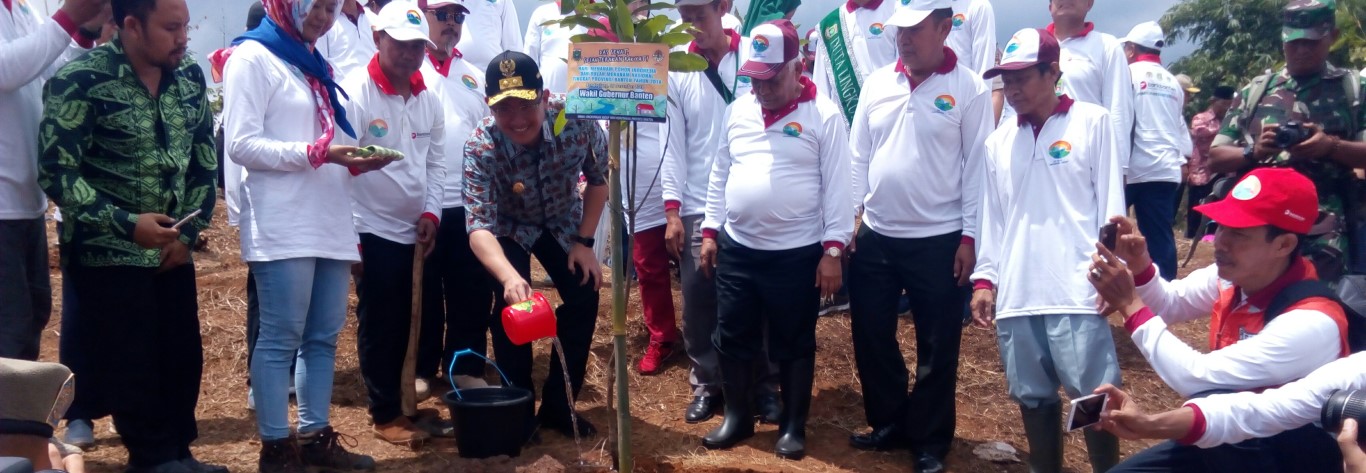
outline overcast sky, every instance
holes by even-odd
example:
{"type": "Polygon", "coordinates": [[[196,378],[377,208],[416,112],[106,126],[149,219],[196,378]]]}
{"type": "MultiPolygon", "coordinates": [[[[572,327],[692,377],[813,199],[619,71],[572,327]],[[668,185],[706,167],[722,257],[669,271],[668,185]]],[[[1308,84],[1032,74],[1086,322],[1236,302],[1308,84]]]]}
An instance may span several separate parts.
{"type": "MultiPolygon", "coordinates": [[[[190,49],[196,54],[195,59],[202,63],[208,53],[223,46],[242,31],[249,0],[187,0],[190,9],[192,26],[190,49]]],[[[1096,0],[1090,18],[1099,30],[1121,37],[1133,26],[1144,21],[1155,20],[1180,0],[1096,0]]],[[[1047,0],[993,0],[996,15],[998,41],[1005,41],[1017,30],[1027,27],[1042,27],[1048,23],[1047,0]]],[[[842,3],[842,0],[804,0],[793,21],[806,29],[816,24],[823,15],[842,3]]],[[[525,23],[534,9],[545,3],[540,0],[513,0],[525,30],[525,23]]],[[[1194,50],[1191,45],[1175,44],[1162,57],[1166,64],[1194,50]]],[[[30,0],[50,12],[59,4],[59,0],[30,0]]],[[[742,12],[747,8],[749,0],[737,0],[736,8],[742,12]]],[[[969,0],[955,0],[961,3],[969,0]]]]}

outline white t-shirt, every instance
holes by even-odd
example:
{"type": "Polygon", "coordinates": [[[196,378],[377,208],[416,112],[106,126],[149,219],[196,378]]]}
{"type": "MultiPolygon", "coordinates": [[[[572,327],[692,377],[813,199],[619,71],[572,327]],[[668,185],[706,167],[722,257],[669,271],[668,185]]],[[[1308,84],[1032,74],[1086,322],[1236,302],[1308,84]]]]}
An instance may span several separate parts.
{"type": "Polygon", "coordinates": [[[523,40],[521,34],[521,25],[513,0],[470,0],[462,3],[470,12],[462,26],[461,38],[456,47],[464,54],[466,60],[482,75],[490,61],[499,54],[505,51],[523,51],[523,40]]]}
{"type": "Polygon", "coordinates": [[[1182,180],[1181,167],[1193,150],[1193,144],[1183,116],[1184,92],[1175,78],[1160,63],[1147,60],[1140,60],[1129,65],[1133,84],[1135,117],[1132,148],[1129,168],[1126,174],[1127,183],[1160,182],[1178,183],[1182,180]]]}
{"type": "Polygon", "coordinates": [[[795,110],[770,124],[765,123],[761,107],[753,93],[742,97],[731,104],[723,125],[721,147],[714,162],[708,189],[705,217],[701,226],[705,230],[724,230],[736,243],[755,250],[784,250],[825,242],[847,245],[853,231],[850,189],[850,152],[847,127],[840,111],[829,99],[817,96],[812,89],[810,99],[800,102],[795,110]]]}
{"type": "Polygon", "coordinates": [[[1091,30],[1089,23],[1083,35],[1065,39],[1060,38],[1060,67],[1062,74],[1059,84],[1059,91],[1078,101],[1092,103],[1108,110],[1112,134],[1119,151],[1115,155],[1122,170],[1128,167],[1134,116],[1133,107],[1133,92],[1128,63],[1121,44],[1114,36],[1091,30]]]}
{"type": "MultiPolygon", "coordinates": [[[[446,171],[444,111],[439,98],[431,91],[414,89],[411,97],[405,100],[401,95],[391,95],[385,75],[366,68],[346,78],[342,85],[351,95],[346,104],[348,119],[358,125],[359,139],[353,143],[359,147],[374,145],[398,151],[405,157],[380,169],[355,176],[350,189],[357,232],[371,234],[392,242],[404,244],[416,244],[416,222],[426,213],[440,220],[446,171]]],[[[348,137],[340,142],[351,142],[348,137]]]]}
{"type": "Polygon", "coordinates": [[[853,194],[855,202],[863,208],[863,223],[880,234],[896,238],[924,238],[961,230],[964,236],[975,238],[986,137],[994,130],[990,91],[978,73],[961,65],[952,65],[948,72],[934,73],[912,91],[909,78],[893,64],[871,73],[862,91],[850,135],[853,158],[853,194]]]}
{"type": "Polygon", "coordinates": [[[334,75],[338,80],[349,76],[357,70],[363,70],[377,52],[377,47],[374,41],[369,13],[364,12],[364,7],[360,7],[363,11],[354,23],[343,13],[338,13],[333,26],[326,34],[315,43],[315,47],[332,66],[334,75]]]}
{"type": "MultiPolygon", "coordinates": [[[[892,64],[897,60],[894,27],[885,26],[884,22],[890,17],[900,3],[896,0],[883,0],[875,9],[857,8],[844,17],[848,20],[844,22],[842,28],[851,39],[848,50],[853,59],[856,75],[862,80],[873,71],[887,65],[892,64]]],[[[817,88],[818,93],[836,102],[837,107],[840,99],[833,77],[833,71],[827,45],[831,40],[822,37],[816,47],[817,60],[812,76],[817,88]]],[[[839,9],[846,9],[845,4],[840,4],[839,9]]]]}
{"type": "Polygon", "coordinates": [[[445,116],[444,152],[446,159],[446,169],[442,208],[464,207],[463,189],[464,179],[464,148],[473,130],[490,112],[485,99],[484,75],[465,59],[453,58],[446,75],[441,75],[429,57],[424,61],[421,71],[428,87],[440,100],[445,116]]]}
{"type": "MultiPolygon", "coordinates": [[[[714,159],[722,143],[722,129],[728,104],[704,72],[675,72],[669,74],[669,99],[664,134],[668,145],[664,151],[661,185],[663,199],[680,205],[679,213],[681,217],[701,215],[705,212],[707,188],[714,159]]],[[[736,33],[731,31],[732,49],[717,63],[717,71],[724,88],[732,91],[737,100],[752,91],[750,77],[738,75],[739,68],[749,56],[749,48],[741,45],[746,42],[736,33]]]]}
{"type": "MultiPolygon", "coordinates": [[[[628,179],[626,138],[620,140],[623,146],[621,172],[616,173],[621,181],[623,209],[629,209],[633,199],[637,209],[635,233],[666,225],[666,218],[660,172],[663,164],[662,133],[666,125],[658,123],[638,123],[635,167],[628,171],[636,178],[633,187],[628,179]],[[630,193],[634,187],[634,200],[630,193]]],[[[630,229],[631,219],[629,214],[623,212],[628,232],[630,229]]]]}
{"type": "MultiPolygon", "coordinates": [[[[954,0],[952,6],[953,12],[953,27],[947,39],[947,45],[957,53],[960,63],[968,68],[981,73],[994,67],[996,63],[996,27],[994,10],[989,0],[954,0]]],[[[892,36],[893,45],[896,39],[892,36]]]]}
{"type": "MultiPolygon", "coordinates": [[[[229,158],[249,170],[239,189],[241,254],[245,261],[258,262],[310,257],[359,262],[358,243],[350,203],[350,174],[343,166],[325,163],[315,169],[308,160],[307,150],[323,132],[316,113],[317,96],[307,83],[302,72],[279,59],[257,42],[247,41],[238,46],[226,64],[224,85],[225,151],[229,158]]],[[[353,123],[354,130],[362,131],[364,124],[353,123]]],[[[345,137],[338,128],[335,134],[345,137]]]]}
{"type": "Polygon", "coordinates": [[[47,208],[47,200],[37,181],[38,177],[37,164],[39,125],[43,115],[43,84],[62,66],[87,50],[77,46],[68,32],[55,19],[42,19],[24,0],[17,0],[9,10],[0,5],[0,116],[5,117],[6,126],[0,128],[0,169],[0,220],[36,219],[42,217],[47,208]]]}
{"type": "Polygon", "coordinates": [[[538,63],[545,88],[556,94],[563,94],[567,92],[568,82],[568,69],[567,64],[568,50],[572,36],[586,33],[588,29],[578,26],[571,28],[555,26],[541,26],[546,22],[560,19],[564,17],[560,12],[560,6],[554,3],[548,3],[539,7],[532,13],[524,39],[525,53],[538,63]]]}
{"type": "Polygon", "coordinates": [[[997,318],[1060,314],[1096,314],[1095,291],[1086,278],[1099,229],[1111,216],[1124,213],[1121,172],[1113,155],[1117,153],[1106,111],[1099,106],[1077,101],[1066,112],[1056,112],[1046,120],[1036,138],[1031,124],[1008,123],[996,129],[987,139],[986,171],[979,229],[977,265],[971,280],[991,282],[996,288],[997,318]]]}
{"type": "Polygon", "coordinates": [[[1205,429],[1194,445],[1203,448],[1235,443],[1254,438],[1264,438],[1319,421],[1323,407],[1336,390],[1366,390],[1366,353],[1357,353],[1324,365],[1303,378],[1280,387],[1259,393],[1247,392],[1215,395],[1189,401],[1187,405],[1197,406],[1204,420],[1205,429]]]}

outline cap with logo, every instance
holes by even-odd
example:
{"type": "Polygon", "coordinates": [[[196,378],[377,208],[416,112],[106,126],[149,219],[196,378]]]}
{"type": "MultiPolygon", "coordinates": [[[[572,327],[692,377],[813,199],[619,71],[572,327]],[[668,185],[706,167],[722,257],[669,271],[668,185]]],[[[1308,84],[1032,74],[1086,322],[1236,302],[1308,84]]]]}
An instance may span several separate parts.
{"type": "Polygon", "coordinates": [[[934,10],[948,8],[952,8],[954,0],[910,0],[906,2],[901,2],[886,22],[887,26],[906,27],[911,27],[919,24],[927,18],[934,10]]]}
{"type": "Polygon", "coordinates": [[[514,51],[504,51],[491,60],[486,70],[485,78],[487,103],[491,106],[507,98],[515,98],[527,100],[534,100],[538,98],[544,86],[542,77],[537,64],[532,58],[520,52],[514,51]]]}
{"type": "Polygon", "coordinates": [[[1192,78],[1185,74],[1177,74],[1175,78],[1182,89],[1187,92],[1194,94],[1195,93],[1199,93],[1202,89],[1194,85],[1192,78]]]}
{"type": "Polygon", "coordinates": [[[718,0],[675,0],[675,7],[690,6],[698,6],[709,5],[718,0]]]}
{"type": "Polygon", "coordinates": [[[998,65],[986,71],[982,76],[986,79],[991,79],[1005,72],[1021,70],[1041,64],[1055,63],[1059,61],[1060,53],[1059,43],[1053,34],[1043,29],[1026,28],[1015,33],[1007,43],[998,65]]]}
{"type": "Polygon", "coordinates": [[[1155,21],[1147,21],[1139,24],[1133,27],[1125,37],[1121,39],[1121,42],[1133,43],[1140,46],[1151,49],[1159,50],[1164,47],[1166,43],[1164,34],[1159,24],[1155,21]]]}
{"type": "Polygon", "coordinates": [[[431,49],[436,47],[429,37],[429,28],[426,17],[415,3],[399,0],[395,0],[384,6],[373,19],[372,28],[374,32],[384,32],[397,41],[410,41],[423,40],[431,49]]]}
{"type": "Polygon", "coordinates": [[[421,10],[435,10],[447,6],[454,6],[468,14],[470,11],[464,4],[463,0],[418,0],[418,5],[421,10]]]}
{"type": "Polygon", "coordinates": [[[1318,216],[1318,198],[1314,184],[1305,176],[1293,170],[1285,168],[1259,168],[1250,172],[1236,184],[1227,197],[1219,201],[1194,207],[1194,209],[1221,225],[1231,228],[1248,228],[1269,225],[1297,234],[1307,234],[1318,216]]]}
{"type": "Polygon", "coordinates": [[[751,32],[751,56],[741,67],[739,74],[762,80],[771,79],[780,71],[782,67],[798,57],[799,45],[800,41],[794,25],[788,20],[775,20],[758,25],[751,32]]]}
{"type": "Polygon", "coordinates": [[[1302,39],[1317,40],[1329,37],[1335,26],[1335,20],[1336,0],[1292,0],[1282,11],[1283,20],[1282,37],[1284,43],[1302,39]]]}

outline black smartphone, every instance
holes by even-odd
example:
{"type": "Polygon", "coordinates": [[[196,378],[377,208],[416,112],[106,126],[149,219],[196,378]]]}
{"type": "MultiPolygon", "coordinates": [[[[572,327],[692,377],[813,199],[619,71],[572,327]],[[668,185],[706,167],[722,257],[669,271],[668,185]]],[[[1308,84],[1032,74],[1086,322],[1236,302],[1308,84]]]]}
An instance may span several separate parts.
{"type": "Polygon", "coordinates": [[[1115,249],[1117,241],[1117,224],[1113,223],[1108,223],[1100,228],[1099,235],[1099,240],[1106,249],[1113,252],[1115,249]]]}
{"type": "Polygon", "coordinates": [[[1071,406],[1066,424],[1068,432],[1088,427],[1096,424],[1100,422],[1101,413],[1108,402],[1108,394],[1093,394],[1075,399],[1070,402],[1071,406]]]}

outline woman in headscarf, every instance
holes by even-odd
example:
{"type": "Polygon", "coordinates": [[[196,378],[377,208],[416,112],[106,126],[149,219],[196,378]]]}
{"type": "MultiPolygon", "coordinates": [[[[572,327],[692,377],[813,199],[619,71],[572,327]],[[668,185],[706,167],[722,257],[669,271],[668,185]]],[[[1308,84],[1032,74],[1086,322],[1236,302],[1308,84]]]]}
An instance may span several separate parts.
{"type": "MultiPolygon", "coordinates": [[[[225,153],[247,171],[239,189],[241,252],[255,278],[260,310],[260,328],[250,369],[259,432],[262,442],[259,466],[261,472],[302,472],[306,466],[338,470],[373,470],[374,459],[345,451],[329,421],[337,337],[345,321],[350,265],[360,259],[349,199],[349,176],[381,167],[389,162],[380,158],[361,159],[349,156],[356,148],[332,143],[355,134],[338,99],[345,93],[336,86],[331,68],[312,44],[331,28],[343,0],[264,0],[267,18],[259,27],[236,39],[225,63],[225,153]],[[291,434],[288,404],[290,367],[297,356],[295,379],[299,421],[297,438],[291,434]]],[[[370,123],[369,128],[387,128],[385,123],[370,123]]]]}

